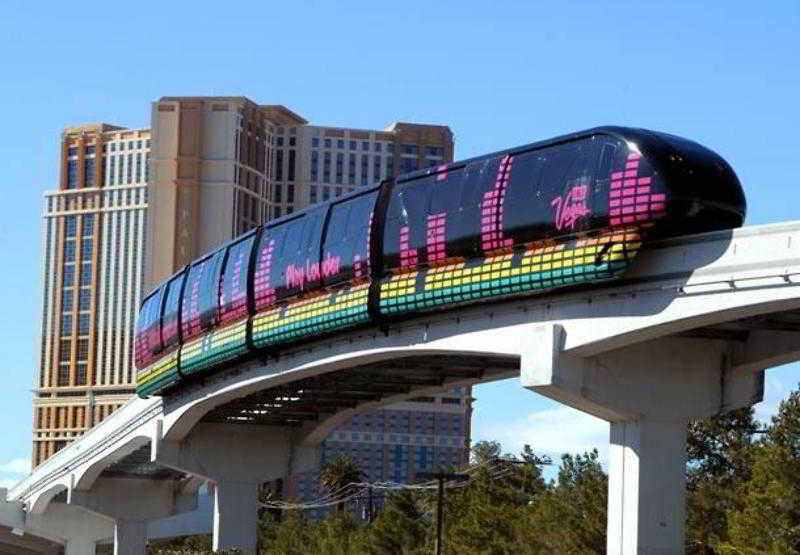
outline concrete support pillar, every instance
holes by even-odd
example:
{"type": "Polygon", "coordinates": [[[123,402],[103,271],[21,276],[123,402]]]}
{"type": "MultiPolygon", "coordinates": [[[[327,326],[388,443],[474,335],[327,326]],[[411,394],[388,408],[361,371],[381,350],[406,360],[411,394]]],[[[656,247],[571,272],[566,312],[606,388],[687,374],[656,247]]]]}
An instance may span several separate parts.
{"type": "Polygon", "coordinates": [[[213,549],[240,548],[246,553],[256,553],[257,497],[260,484],[312,468],[319,460],[318,446],[302,444],[304,430],[289,427],[199,423],[179,442],[168,441],[162,437],[158,428],[152,442],[151,461],[216,483],[213,520],[213,549]]]}
{"type": "Polygon", "coordinates": [[[146,553],[147,543],[147,522],[142,520],[131,520],[119,518],[115,521],[114,544],[114,555],[137,555],[146,553]]]}
{"type": "Polygon", "coordinates": [[[252,555],[256,553],[257,535],[258,495],[260,484],[256,482],[240,482],[229,480],[216,483],[214,494],[213,533],[213,547],[214,551],[235,548],[239,548],[245,555],[252,555]]]}
{"type": "Polygon", "coordinates": [[[609,464],[607,550],[608,555],[621,555],[640,552],[656,554],[682,553],[684,541],[685,499],[686,423],[679,421],[655,421],[644,419],[633,421],[611,422],[609,464]]]}
{"type": "Polygon", "coordinates": [[[65,544],[65,555],[94,555],[96,552],[96,543],[93,539],[81,537],[68,538],[65,544]]]}
{"type": "Polygon", "coordinates": [[[723,340],[679,337],[667,337],[589,356],[577,356],[563,352],[564,332],[560,325],[547,325],[537,329],[530,341],[523,346],[521,360],[521,382],[524,387],[610,422],[609,499],[607,552],[612,555],[643,553],[680,553],[684,552],[686,428],[689,420],[702,418],[758,403],[763,397],[763,372],[737,369],[730,364],[737,346],[723,340]]]}

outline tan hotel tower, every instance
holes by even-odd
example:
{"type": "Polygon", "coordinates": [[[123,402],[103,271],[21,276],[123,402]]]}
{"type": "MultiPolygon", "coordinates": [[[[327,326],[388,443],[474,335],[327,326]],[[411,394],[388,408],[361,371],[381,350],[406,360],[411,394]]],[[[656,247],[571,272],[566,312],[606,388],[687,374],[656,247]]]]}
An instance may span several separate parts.
{"type": "Polygon", "coordinates": [[[33,463],[34,467],[107,416],[133,395],[135,384],[132,337],[138,306],[144,293],[175,270],[218,245],[270,219],[395,174],[453,159],[453,135],[447,126],[397,123],[379,131],[313,126],[284,106],[257,104],[243,97],[164,97],[152,104],[151,130],[132,130],[105,124],[66,127],[62,135],[59,187],[45,193],[42,234],[42,317],[40,365],[34,389],[33,463]]]}

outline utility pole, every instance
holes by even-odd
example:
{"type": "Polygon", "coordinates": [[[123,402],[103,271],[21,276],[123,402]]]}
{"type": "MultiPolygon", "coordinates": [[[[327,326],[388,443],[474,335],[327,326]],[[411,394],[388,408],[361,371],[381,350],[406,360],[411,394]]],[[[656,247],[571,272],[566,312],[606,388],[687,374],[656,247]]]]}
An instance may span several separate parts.
{"type": "Polygon", "coordinates": [[[448,473],[441,471],[437,472],[417,472],[416,477],[425,480],[434,479],[438,480],[437,518],[437,531],[434,555],[442,555],[442,535],[443,513],[444,487],[444,482],[447,480],[465,481],[469,479],[469,474],[463,473],[448,473]]]}
{"type": "Polygon", "coordinates": [[[368,523],[372,523],[374,519],[373,504],[373,497],[372,486],[370,485],[368,489],[368,523]]]}

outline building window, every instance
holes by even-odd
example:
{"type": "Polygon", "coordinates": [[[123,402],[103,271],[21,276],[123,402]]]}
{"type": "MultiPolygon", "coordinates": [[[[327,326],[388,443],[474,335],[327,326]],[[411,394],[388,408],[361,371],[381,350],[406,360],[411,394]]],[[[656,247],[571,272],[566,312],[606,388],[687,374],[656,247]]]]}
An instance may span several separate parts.
{"type": "Polygon", "coordinates": [[[339,184],[343,183],[343,172],[344,154],[340,152],[336,154],[336,183],[339,184]]]}
{"type": "Polygon", "coordinates": [[[82,385],[86,385],[87,381],[87,364],[84,362],[76,364],[75,385],[81,386],[82,385]]]}
{"type": "Polygon", "coordinates": [[[273,190],[273,202],[277,203],[282,202],[282,186],[278,184],[276,184],[273,190]]]}
{"type": "Polygon", "coordinates": [[[115,177],[115,168],[116,156],[111,156],[110,158],[109,173],[109,185],[114,185],[115,177]]]}
{"type": "Polygon", "coordinates": [[[93,220],[94,222],[93,214],[83,215],[83,228],[82,233],[83,237],[88,237],[92,236],[93,232],[93,220]]]}
{"type": "Polygon", "coordinates": [[[356,155],[351,153],[348,157],[348,184],[355,184],[356,176],[356,166],[355,159],[356,155]]]}
{"type": "Polygon", "coordinates": [[[142,147],[142,141],[140,140],[138,140],[136,144],[137,145],[137,149],[141,149],[142,147]]]}
{"type": "Polygon", "coordinates": [[[91,238],[85,238],[82,242],[82,251],[81,256],[83,261],[90,261],[92,258],[93,243],[91,238]]]}
{"type": "Polygon", "coordinates": [[[374,148],[375,152],[382,152],[382,143],[378,142],[377,141],[374,145],[374,148]]]}
{"type": "Polygon", "coordinates": [[[277,150],[276,153],[275,176],[276,181],[283,181],[283,150],[277,150]]]}
{"type": "Polygon", "coordinates": [[[92,270],[92,266],[91,262],[86,262],[81,265],[81,279],[80,283],[83,287],[91,284],[92,270]]]}
{"type": "Polygon", "coordinates": [[[319,146],[319,138],[317,137],[313,137],[311,143],[312,141],[312,147],[314,148],[318,148],[319,146]]]}
{"type": "Polygon", "coordinates": [[[386,176],[391,178],[394,174],[394,159],[393,157],[390,157],[386,158],[386,176]]]}
{"type": "Polygon", "coordinates": [[[79,316],[79,327],[78,331],[79,335],[88,335],[90,328],[90,315],[82,312],[79,316]]]}
{"type": "Polygon", "coordinates": [[[362,151],[366,151],[365,152],[369,151],[369,142],[367,141],[362,141],[362,151]]]}
{"type": "Polygon", "coordinates": [[[414,171],[418,168],[417,158],[402,158],[403,166],[403,172],[406,173],[414,171]]]}
{"type": "Polygon", "coordinates": [[[318,188],[315,184],[310,187],[309,194],[309,202],[310,204],[314,204],[318,202],[318,188]]]}
{"type": "Polygon", "coordinates": [[[394,143],[387,143],[386,148],[387,152],[390,153],[394,153],[394,143]]]}
{"type": "Polygon", "coordinates": [[[136,182],[141,182],[142,166],[142,157],[141,153],[137,153],[136,156],[136,182]]]}
{"type": "Polygon", "coordinates": [[[403,154],[408,155],[415,155],[415,157],[418,153],[418,147],[417,145],[409,144],[405,144],[403,145],[402,146],[402,150],[403,154]]]}
{"type": "Polygon", "coordinates": [[[68,336],[72,334],[72,314],[62,314],[61,331],[61,336],[68,336]]]}
{"type": "Polygon", "coordinates": [[[69,160],[67,163],[67,172],[66,189],[72,189],[76,188],[77,174],[77,160],[69,160]]]}
{"type": "Polygon", "coordinates": [[[443,157],[443,148],[434,146],[425,146],[425,155],[433,157],[443,157]]]}
{"type": "Polygon", "coordinates": [[[287,185],[287,189],[286,202],[291,203],[295,202],[294,201],[295,186],[291,184],[287,185]]]}
{"type": "Polygon", "coordinates": [[[72,265],[64,266],[63,275],[63,287],[71,287],[74,283],[74,279],[75,267],[72,265]]]}
{"type": "Polygon", "coordinates": [[[71,216],[65,216],[65,237],[70,238],[76,236],[77,230],[77,217],[73,215],[71,216]]]}
{"type": "Polygon", "coordinates": [[[323,201],[328,201],[330,198],[330,187],[325,186],[321,189],[323,189],[323,201]]]}
{"type": "Polygon", "coordinates": [[[349,149],[352,150],[356,150],[357,148],[357,141],[353,140],[349,141],[349,149]]]}
{"type": "Polygon", "coordinates": [[[311,158],[310,177],[312,182],[317,182],[318,178],[318,151],[311,151],[311,158]]]}
{"type": "MultiPolygon", "coordinates": [[[[133,154],[128,154],[127,156],[127,160],[126,183],[129,184],[132,182],[132,174],[133,158],[133,154]]],[[[132,149],[132,142],[130,145],[132,149]]]]}
{"type": "Polygon", "coordinates": [[[381,156],[375,155],[373,159],[373,181],[377,181],[381,179],[381,175],[380,171],[381,165],[381,156]]]}
{"type": "Polygon", "coordinates": [[[280,136],[279,135],[276,139],[276,146],[281,147],[284,145],[284,137],[280,136]]]}
{"type": "Polygon", "coordinates": [[[281,217],[282,213],[281,207],[274,207],[274,218],[279,218],[281,217]]]}
{"type": "Polygon", "coordinates": [[[361,154],[361,185],[366,185],[368,182],[368,173],[369,169],[368,154],[361,154]]]}
{"type": "Polygon", "coordinates": [[[95,154],[95,145],[89,145],[85,147],[85,155],[90,155],[95,154]]]}
{"type": "Polygon", "coordinates": [[[332,143],[331,139],[327,138],[325,139],[324,140],[324,147],[327,148],[331,148],[332,143]]]}
{"type": "Polygon", "coordinates": [[[294,147],[292,146],[296,146],[296,137],[289,137],[289,146],[294,147]]]}
{"type": "Polygon", "coordinates": [[[91,296],[89,288],[81,288],[79,292],[79,304],[78,311],[89,311],[90,309],[91,296]]]}
{"type": "Polygon", "coordinates": [[[112,143],[114,142],[110,143],[110,150],[111,152],[115,152],[116,150],[116,143],[112,143]]]}
{"type": "Polygon", "coordinates": [[[73,311],[73,300],[72,289],[63,289],[62,308],[62,312],[67,313],[73,311]]]}
{"type": "Polygon", "coordinates": [[[344,149],[344,140],[342,139],[338,139],[337,142],[337,149],[344,149]]]}
{"type": "Polygon", "coordinates": [[[65,240],[64,245],[64,263],[75,262],[75,251],[76,249],[75,244],[75,240],[65,240]]]}
{"type": "Polygon", "coordinates": [[[69,147],[67,151],[68,158],[69,157],[77,156],[77,148],[75,147],[69,147]]]}
{"type": "Polygon", "coordinates": [[[331,183],[331,153],[326,151],[323,158],[323,183],[331,183]]]}
{"type": "MultiPolygon", "coordinates": [[[[58,386],[64,386],[69,385],[69,364],[62,364],[59,366],[58,381],[58,386]]],[[[55,442],[55,450],[56,452],[63,448],[66,444],[66,441],[61,440],[55,442]]]]}
{"type": "Polygon", "coordinates": [[[288,181],[295,181],[295,172],[296,150],[289,150],[288,165],[287,177],[288,181]]]}

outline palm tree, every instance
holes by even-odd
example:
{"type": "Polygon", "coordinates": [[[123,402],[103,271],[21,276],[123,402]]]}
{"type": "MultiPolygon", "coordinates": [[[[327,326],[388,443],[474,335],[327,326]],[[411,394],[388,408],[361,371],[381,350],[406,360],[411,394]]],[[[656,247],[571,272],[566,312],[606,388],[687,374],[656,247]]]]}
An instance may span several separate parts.
{"type": "MultiPolygon", "coordinates": [[[[341,497],[349,495],[357,488],[354,484],[363,481],[365,474],[357,463],[350,457],[346,455],[338,455],[324,464],[320,473],[320,484],[331,493],[335,493],[337,497],[341,497]]],[[[344,508],[344,504],[339,504],[337,509],[340,513],[344,508]]]]}

